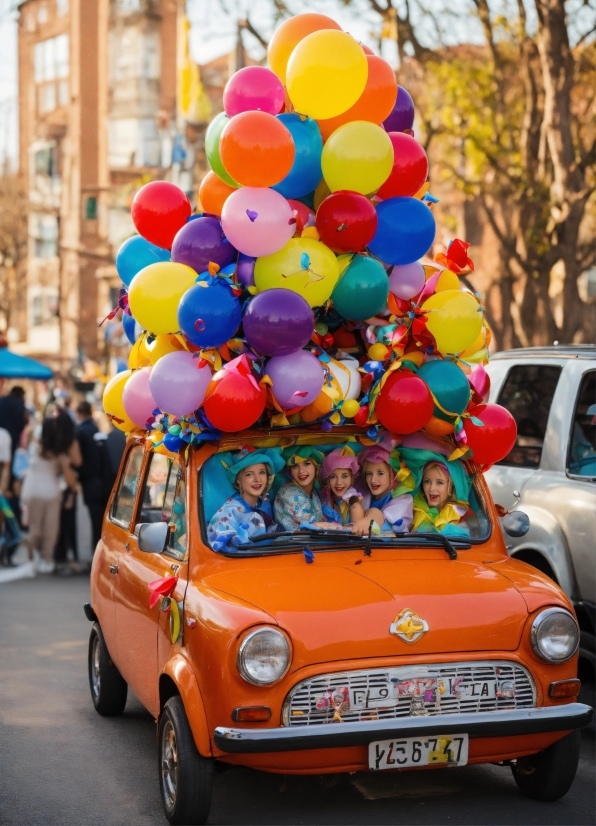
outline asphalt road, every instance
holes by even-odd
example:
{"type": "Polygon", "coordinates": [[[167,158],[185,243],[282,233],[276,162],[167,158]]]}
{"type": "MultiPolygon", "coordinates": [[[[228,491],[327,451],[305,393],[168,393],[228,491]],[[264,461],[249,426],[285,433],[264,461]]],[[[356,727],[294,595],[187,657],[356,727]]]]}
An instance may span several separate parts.
{"type": "MultiPolygon", "coordinates": [[[[103,719],[95,713],[90,698],[85,665],[89,627],[81,609],[88,596],[88,580],[82,577],[64,579],[45,577],[0,585],[0,825],[5,826],[139,826],[166,824],[159,797],[154,722],[133,696],[121,718],[103,719]]],[[[333,787],[323,787],[315,777],[283,777],[234,768],[217,775],[210,824],[504,824],[558,824],[565,826],[595,823],[594,737],[584,732],[580,767],[573,787],[564,799],[553,804],[540,804],[521,797],[508,768],[481,766],[430,772],[343,776],[333,787]]]]}

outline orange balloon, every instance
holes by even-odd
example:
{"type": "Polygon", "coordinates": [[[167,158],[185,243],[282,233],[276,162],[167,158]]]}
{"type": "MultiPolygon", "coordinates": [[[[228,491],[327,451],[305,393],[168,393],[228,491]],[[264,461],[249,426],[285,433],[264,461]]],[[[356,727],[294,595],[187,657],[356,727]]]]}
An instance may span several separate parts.
{"type": "Polygon", "coordinates": [[[375,53],[371,48],[366,45],[362,43],[360,43],[361,46],[364,52],[368,55],[375,55],[375,53]]]}
{"type": "Polygon", "coordinates": [[[290,18],[282,23],[274,33],[269,43],[267,54],[269,66],[285,86],[287,64],[291,54],[296,45],[304,38],[314,32],[326,29],[342,30],[340,26],[333,20],[325,15],[314,13],[303,13],[290,18]]]}
{"type": "Polygon", "coordinates": [[[225,169],[232,178],[243,186],[262,187],[271,187],[285,178],[292,168],[295,155],[295,146],[290,132],[283,123],[270,114],[260,111],[253,110],[241,113],[231,118],[223,130],[220,139],[220,156],[225,169]]]}
{"type": "Polygon", "coordinates": [[[362,120],[379,125],[386,119],[393,110],[397,96],[397,82],[395,74],[389,63],[382,58],[371,54],[367,54],[368,70],[368,79],[363,93],[352,107],[336,117],[317,121],[324,141],[340,126],[351,121],[362,120]]]}
{"type": "Polygon", "coordinates": [[[454,432],[454,426],[450,423],[435,416],[432,416],[423,429],[425,431],[430,435],[440,437],[448,435],[454,432]]]}
{"type": "Polygon", "coordinates": [[[219,178],[213,171],[209,171],[203,179],[200,185],[199,192],[199,199],[202,211],[216,216],[221,217],[222,208],[229,195],[237,189],[231,187],[219,178]]]}

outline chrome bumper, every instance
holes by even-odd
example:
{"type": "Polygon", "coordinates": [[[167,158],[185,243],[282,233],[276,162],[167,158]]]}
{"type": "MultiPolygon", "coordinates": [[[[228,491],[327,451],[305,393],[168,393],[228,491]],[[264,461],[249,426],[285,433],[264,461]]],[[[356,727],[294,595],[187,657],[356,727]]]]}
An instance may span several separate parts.
{"type": "Polygon", "coordinates": [[[595,712],[589,705],[573,703],[567,705],[504,711],[454,714],[348,723],[328,723],[315,726],[304,726],[257,729],[217,727],[214,732],[214,742],[217,748],[226,753],[266,753],[366,745],[376,740],[387,739],[400,739],[405,737],[465,733],[471,738],[484,738],[534,734],[569,730],[588,726],[595,712]]]}

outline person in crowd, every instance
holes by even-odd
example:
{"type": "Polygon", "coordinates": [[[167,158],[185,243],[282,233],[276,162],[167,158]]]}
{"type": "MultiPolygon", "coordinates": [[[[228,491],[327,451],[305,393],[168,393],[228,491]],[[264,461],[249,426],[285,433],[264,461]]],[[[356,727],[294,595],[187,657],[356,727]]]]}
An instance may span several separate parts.
{"type": "Polygon", "coordinates": [[[382,447],[374,445],[367,448],[359,455],[358,460],[363,472],[364,480],[369,492],[365,496],[363,502],[365,513],[363,517],[353,524],[352,532],[359,535],[367,535],[373,522],[373,530],[393,531],[395,533],[403,533],[409,531],[413,516],[413,503],[412,496],[408,494],[396,495],[398,484],[398,476],[390,462],[390,452],[382,447]]]}
{"type": "Polygon", "coordinates": [[[245,449],[238,452],[226,472],[227,478],[237,491],[215,513],[208,526],[208,541],[214,550],[230,550],[239,545],[248,542],[249,538],[275,532],[277,528],[273,520],[271,504],[267,495],[276,474],[283,466],[283,460],[278,450],[272,449],[245,449]]]}
{"type": "Polygon", "coordinates": [[[53,555],[60,528],[60,513],[62,502],[62,494],[59,477],[63,477],[69,491],[77,492],[77,481],[69,456],[58,443],[55,420],[46,418],[42,425],[40,441],[34,446],[20,496],[26,508],[29,530],[29,549],[39,573],[52,573],[55,567],[53,555]]]}
{"type": "Polygon", "coordinates": [[[414,518],[412,526],[412,532],[438,532],[453,535],[462,535],[469,536],[469,529],[465,522],[465,517],[468,510],[468,504],[456,499],[454,482],[447,464],[437,461],[431,461],[424,466],[421,483],[421,488],[414,498],[414,518]]]}
{"type": "MultiPolygon", "coordinates": [[[[78,554],[76,530],[76,515],[77,491],[66,485],[62,493],[62,501],[60,517],[60,530],[54,553],[54,560],[58,566],[64,565],[68,559],[68,552],[71,551],[75,562],[78,562],[78,554]]],[[[79,468],[83,462],[79,443],[75,436],[75,425],[69,413],[59,409],[54,419],[54,424],[56,432],[56,446],[59,453],[67,456],[73,471],[79,468]]]]}
{"type": "Polygon", "coordinates": [[[126,444],[126,435],[120,430],[112,426],[112,429],[103,442],[103,475],[102,479],[103,485],[103,494],[106,502],[108,500],[118,473],[122,457],[126,444]]]}
{"type": "Polygon", "coordinates": [[[323,485],[320,496],[324,518],[329,521],[345,527],[362,519],[365,513],[362,504],[363,496],[356,490],[355,486],[359,471],[359,466],[353,451],[346,446],[334,450],[325,457],[321,465],[320,478],[323,485]]]}
{"type": "Polygon", "coordinates": [[[20,541],[21,535],[18,522],[7,498],[9,492],[11,469],[11,437],[6,429],[0,427],[0,563],[4,566],[12,565],[11,558],[20,541]]]}
{"type": "Polygon", "coordinates": [[[23,386],[15,385],[10,391],[8,395],[0,397],[0,428],[4,428],[10,434],[11,442],[11,452],[13,456],[19,444],[19,439],[28,421],[29,417],[25,405],[25,392],[23,386]]]}
{"type": "Polygon", "coordinates": [[[77,408],[79,423],[75,431],[81,454],[82,462],[79,468],[79,475],[83,496],[83,500],[88,509],[91,521],[93,546],[93,551],[101,537],[103,517],[106,504],[105,490],[102,480],[102,448],[96,437],[100,432],[92,416],[92,406],[86,401],[81,401],[77,408]]]}
{"type": "Polygon", "coordinates": [[[275,520],[283,531],[294,531],[299,529],[303,523],[323,522],[322,504],[316,488],[317,484],[317,474],[324,458],[323,454],[312,446],[289,447],[282,451],[291,480],[285,484],[279,489],[274,502],[274,512],[275,520]]]}

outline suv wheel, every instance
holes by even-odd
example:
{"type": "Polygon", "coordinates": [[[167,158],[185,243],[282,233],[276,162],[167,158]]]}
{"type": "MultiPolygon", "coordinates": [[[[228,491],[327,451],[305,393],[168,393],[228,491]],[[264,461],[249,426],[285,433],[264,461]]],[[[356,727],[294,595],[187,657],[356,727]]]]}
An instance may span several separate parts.
{"type": "Polygon", "coordinates": [[[540,753],[526,757],[519,758],[511,768],[516,783],[522,793],[528,797],[545,802],[555,801],[563,797],[569,790],[574,780],[578,765],[581,743],[581,734],[579,730],[575,730],[540,753]]]}
{"type": "Polygon", "coordinates": [[[98,623],[94,623],[89,640],[88,665],[89,681],[93,703],[96,710],[101,716],[116,716],[122,714],[126,704],[127,696],[127,684],[112,661],[101,632],[98,623]]]}
{"type": "Polygon", "coordinates": [[[212,793],[214,760],[202,757],[197,750],[181,698],[175,695],[166,702],[159,721],[158,736],[158,766],[160,778],[160,790],[165,813],[170,824],[187,824],[193,826],[205,823],[210,811],[212,793]]]}

